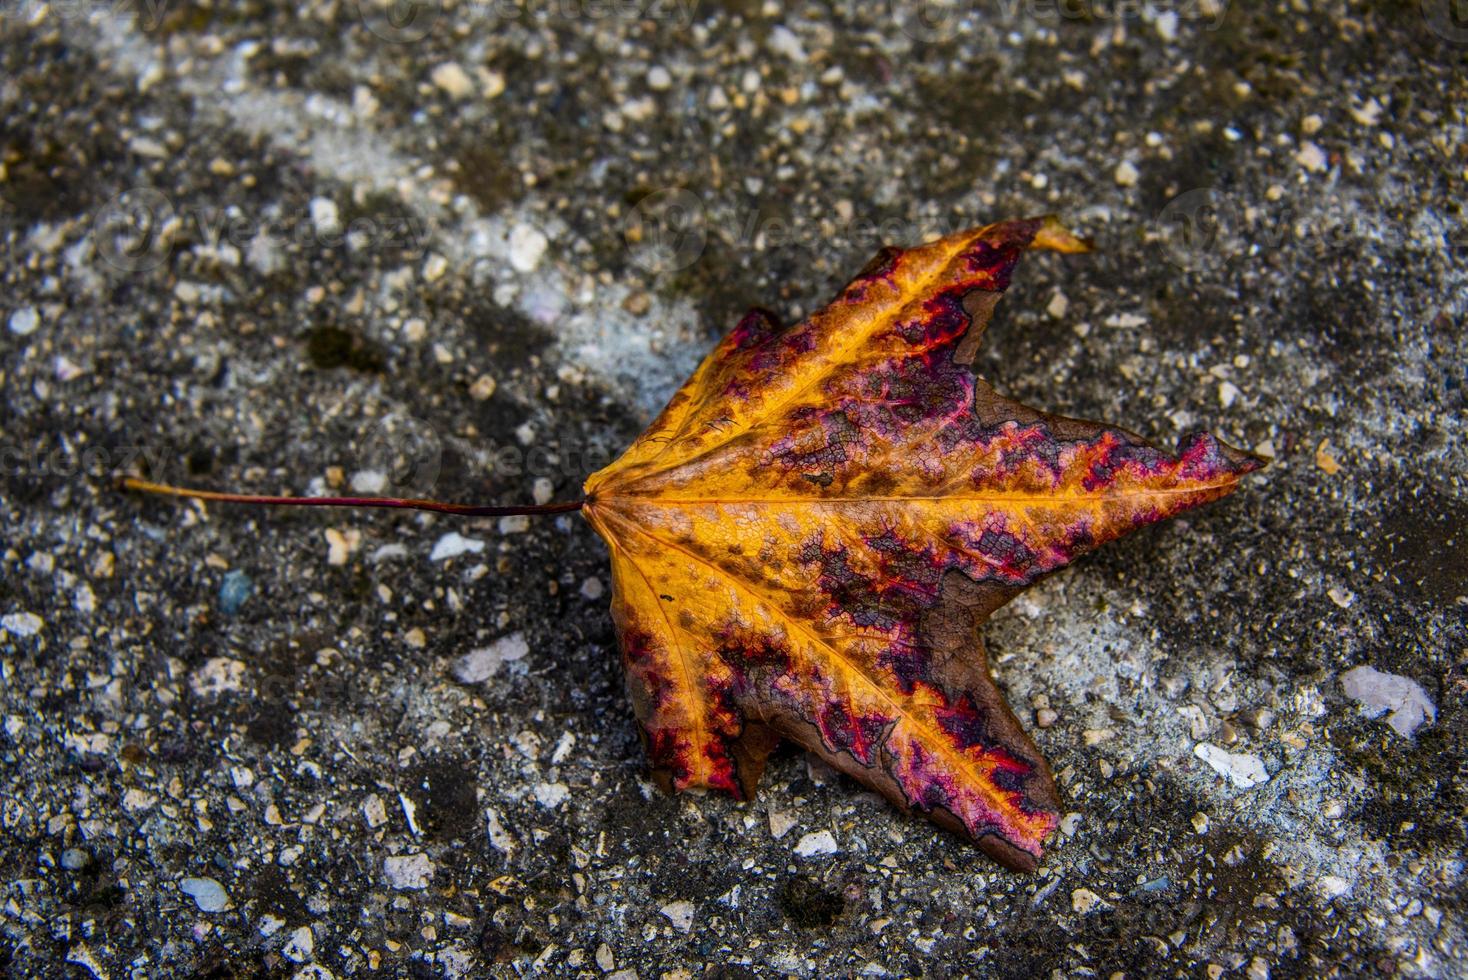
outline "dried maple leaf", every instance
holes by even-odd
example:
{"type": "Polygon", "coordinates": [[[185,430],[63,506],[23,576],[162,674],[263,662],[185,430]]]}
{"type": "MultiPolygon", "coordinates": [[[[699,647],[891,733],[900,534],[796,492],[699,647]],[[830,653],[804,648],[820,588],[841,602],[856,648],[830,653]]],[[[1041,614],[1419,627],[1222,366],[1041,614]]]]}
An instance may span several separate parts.
{"type": "Polygon", "coordinates": [[[1113,426],[1047,415],[1002,397],[969,369],[984,328],[1022,253],[1030,247],[1077,253],[1088,247],[1051,218],[992,224],[910,250],[886,249],[823,310],[784,330],[762,311],[751,312],[712,352],[647,431],[615,462],[587,480],[583,512],[609,545],[614,585],[613,607],[631,699],[654,767],[677,788],[704,787],[747,798],[775,742],[786,737],[887,798],[958,832],[1011,868],[1033,869],[1060,810],[1052,774],[990,677],[976,625],[1030,583],[1106,541],[1226,494],[1260,461],[1202,434],[1189,439],[1172,456],[1113,426]]]}
{"type": "Polygon", "coordinates": [[[966,836],[1010,868],[1034,869],[1059,811],[1052,775],[991,679],[976,625],[1026,586],[1105,541],[1229,493],[1261,461],[1202,434],[1190,438],[1172,456],[1117,428],[1040,413],[1000,396],[968,367],[1019,256],[1030,247],[1077,253],[1088,246],[1047,218],[994,224],[909,250],[885,249],[828,307],[786,330],[761,310],[748,314],[701,365],[660,416],[620,459],[587,480],[584,501],[521,507],[479,506],[394,498],[276,497],[180,489],[127,478],[130,488],[217,501],[292,505],[398,507],[480,516],[582,511],[610,546],[614,584],[613,609],[632,703],[655,769],[675,788],[705,787],[748,798],[778,739],[788,738],[900,805],[966,836]]]}

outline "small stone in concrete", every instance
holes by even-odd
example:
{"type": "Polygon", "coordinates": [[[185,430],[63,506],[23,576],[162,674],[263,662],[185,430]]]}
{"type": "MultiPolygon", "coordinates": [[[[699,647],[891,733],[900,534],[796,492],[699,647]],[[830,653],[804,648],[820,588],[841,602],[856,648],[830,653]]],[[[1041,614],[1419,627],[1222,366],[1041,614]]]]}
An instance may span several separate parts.
{"type": "Polygon", "coordinates": [[[390,887],[396,890],[421,890],[427,888],[435,872],[434,864],[425,853],[412,853],[403,855],[389,856],[384,861],[384,873],[390,887]]]}
{"type": "Polygon", "coordinates": [[[222,912],[229,907],[230,901],[225,889],[216,879],[209,877],[187,877],[179,883],[180,890],[191,897],[200,911],[208,913],[222,912]]]}
{"type": "Polygon", "coordinates": [[[1387,722],[1400,736],[1409,737],[1423,724],[1436,722],[1436,706],[1427,693],[1417,682],[1405,677],[1380,671],[1366,665],[1361,665],[1341,674],[1340,681],[1342,689],[1347,696],[1360,703],[1362,712],[1370,718],[1376,718],[1389,711],[1387,722]]]}

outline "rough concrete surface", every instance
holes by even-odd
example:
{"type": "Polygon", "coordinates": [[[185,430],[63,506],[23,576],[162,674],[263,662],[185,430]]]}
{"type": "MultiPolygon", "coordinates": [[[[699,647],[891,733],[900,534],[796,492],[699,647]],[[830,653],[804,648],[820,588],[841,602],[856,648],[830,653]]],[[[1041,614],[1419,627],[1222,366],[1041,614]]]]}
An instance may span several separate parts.
{"type": "Polygon", "coordinates": [[[958,0],[953,4],[488,0],[405,7],[250,0],[0,0],[0,376],[3,380],[3,575],[0,579],[0,969],[19,976],[1187,976],[1463,975],[1467,672],[1464,437],[1468,24],[1451,1],[1253,4],[958,0]],[[661,794],[648,783],[615,656],[603,546],[579,517],[472,522],[419,515],[250,511],[120,495],[114,473],[269,492],[416,492],[492,503],[574,498],[584,475],[628,443],[722,329],[756,302],[795,318],[816,306],[886,240],[911,242],[983,220],[1057,211],[1099,244],[1095,255],[1028,259],[996,318],[978,368],[1003,390],[1044,409],[1117,422],[1167,444],[1197,426],[1275,458],[1231,499],[1115,545],[1040,584],[995,617],[984,633],[1002,685],[1055,767],[1069,812],[1038,875],[1019,876],[792,752],[777,756],[754,803],[661,794]]]}

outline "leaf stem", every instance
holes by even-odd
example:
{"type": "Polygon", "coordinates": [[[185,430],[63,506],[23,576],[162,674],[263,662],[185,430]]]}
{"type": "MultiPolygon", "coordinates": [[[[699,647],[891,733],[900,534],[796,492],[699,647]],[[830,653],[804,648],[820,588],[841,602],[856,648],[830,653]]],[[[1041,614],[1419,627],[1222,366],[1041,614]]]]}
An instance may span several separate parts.
{"type": "Polygon", "coordinates": [[[423,499],[380,497],[299,497],[244,494],[185,488],[156,483],[132,477],[126,477],[121,480],[122,489],[153,494],[216,502],[273,506],[305,506],[405,509],[478,517],[488,517],[549,515],[578,511],[584,506],[585,500],[534,505],[491,506],[462,504],[423,499]]]}

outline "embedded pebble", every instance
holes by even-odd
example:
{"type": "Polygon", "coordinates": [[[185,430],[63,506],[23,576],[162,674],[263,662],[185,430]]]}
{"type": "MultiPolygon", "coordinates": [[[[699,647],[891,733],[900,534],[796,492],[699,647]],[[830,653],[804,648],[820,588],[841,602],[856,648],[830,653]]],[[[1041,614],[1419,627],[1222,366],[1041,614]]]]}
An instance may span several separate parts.
{"type": "Polygon", "coordinates": [[[462,556],[467,553],[477,554],[483,552],[486,544],[483,540],[465,537],[456,531],[451,531],[438,539],[434,546],[430,555],[430,561],[438,562],[462,556]]]}
{"type": "Polygon", "coordinates": [[[558,807],[568,799],[570,795],[569,787],[563,781],[554,783],[538,783],[533,790],[533,796],[539,805],[548,809],[553,809],[558,807]]]}
{"type": "Polygon", "coordinates": [[[811,857],[836,853],[838,849],[837,843],[830,830],[819,830],[805,835],[799,840],[794,849],[795,854],[802,857],[811,857]]]}
{"type": "Polygon", "coordinates": [[[1243,789],[1249,789],[1268,781],[1269,776],[1262,760],[1257,756],[1245,753],[1233,753],[1209,743],[1200,742],[1194,748],[1194,754],[1221,775],[1227,777],[1234,786],[1243,789]]]}
{"type": "Polygon", "coordinates": [[[510,260],[511,266],[519,272],[526,273],[534,271],[539,265],[548,247],[548,238],[538,229],[528,224],[519,224],[514,227],[509,236],[510,260]]]}
{"type": "Polygon", "coordinates": [[[473,93],[473,82],[469,75],[459,64],[451,62],[438,65],[432,71],[430,77],[434,85],[452,97],[458,99],[464,98],[473,93]]]}
{"type": "Polygon", "coordinates": [[[39,326],[40,320],[37,310],[33,307],[23,307],[12,312],[8,319],[8,328],[11,333],[18,336],[27,336],[35,332],[39,326]]]}
{"type": "Polygon", "coordinates": [[[427,888],[435,872],[435,866],[429,857],[421,852],[402,855],[390,856],[384,859],[384,872],[388,885],[395,890],[421,890],[427,888]]]}
{"type": "Polygon", "coordinates": [[[181,891],[193,898],[195,904],[200,911],[208,913],[222,912],[230,906],[230,900],[223,886],[216,879],[209,877],[190,877],[180,880],[179,887],[181,891]]]}
{"type": "Polygon", "coordinates": [[[675,929],[683,933],[689,932],[693,922],[695,910],[694,905],[686,900],[678,900],[664,905],[659,909],[660,913],[670,921],[675,929]]]}
{"type": "Polygon", "coordinates": [[[7,632],[14,636],[25,638],[33,636],[40,632],[44,625],[44,621],[41,617],[29,612],[6,613],[0,620],[0,626],[7,632]]]}
{"type": "Polygon", "coordinates": [[[1367,665],[1360,665],[1340,675],[1341,688],[1346,695],[1360,704],[1362,713],[1369,718],[1376,718],[1390,711],[1386,721],[1400,736],[1409,737],[1424,723],[1432,724],[1436,721],[1437,713],[1435,704],[1421,685],[1409,678],[1377,670],[1367,665]]]}
{"type": "Polygon", "coordinates": [[[220,609],[226,615],[235,615],[253,593],[253,582],[247,574],[238,570],[231,570],[225,574],[221,582],[219,594],[220,609]]]}
{"type": "Polygon", "coordinates": [[[190,676],[190,688],[197,697],[213,697],[225,693],[242,691],[246,667],[242,661],[226,657],[211,657],[190,676]]]}
{"type": "Polygon", "coordinates": [[[496,675],[504,664],[521,660],[529,653],[529,647],[523,633],[516,632],[498,639],[487,647],[472,650],[459,658],[452,668],[453,677],[461,683],[468,684],[483,683],[496,675]]]}
{"type": "Polygon", "coordinates": [[[309,962],[314,957],[314,936],[309,926],[300,926],[292,932],[281,949],[281,954],[291,961],[299,964],[309,962]]]}

